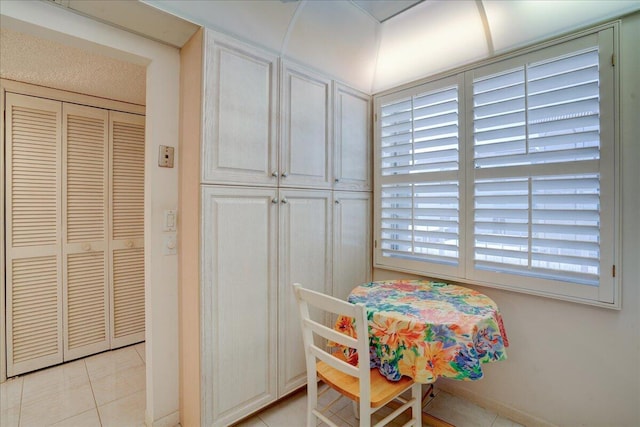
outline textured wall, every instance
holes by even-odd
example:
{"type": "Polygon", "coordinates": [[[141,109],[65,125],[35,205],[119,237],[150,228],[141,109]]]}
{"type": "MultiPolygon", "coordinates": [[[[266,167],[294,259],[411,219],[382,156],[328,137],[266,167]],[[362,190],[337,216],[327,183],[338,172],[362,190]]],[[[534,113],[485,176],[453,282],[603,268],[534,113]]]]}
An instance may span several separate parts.
{"type": "Polygon", "coordinates": [[[13,80],[115,100],[145,105],[146,67],[118,60],[53,41],[3,28],[0,31],[0,77],[13,80]]]}

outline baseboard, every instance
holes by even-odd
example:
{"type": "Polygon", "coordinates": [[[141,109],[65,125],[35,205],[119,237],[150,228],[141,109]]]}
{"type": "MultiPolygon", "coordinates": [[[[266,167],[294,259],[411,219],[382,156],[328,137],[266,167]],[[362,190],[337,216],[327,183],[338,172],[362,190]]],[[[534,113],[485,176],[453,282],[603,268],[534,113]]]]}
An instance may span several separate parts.
{"type": "Polygon", "coordinates": [[[145,411],[145,423],[147,427],[175,427],[179,426],[180,419],[179,415],[179,411],[176,411],[155,421],[151,419],[150,415],[145,411]]]}
{"type": "Polygon", "coordinates": [[[474,392],[453,386],[444,381],[439,381],[436,388],[469,401],[477,405],[497,413],[501,416],[528,427],[558,427],[547,421],[512,407],[494,399],[491,399],[474,392]]]}

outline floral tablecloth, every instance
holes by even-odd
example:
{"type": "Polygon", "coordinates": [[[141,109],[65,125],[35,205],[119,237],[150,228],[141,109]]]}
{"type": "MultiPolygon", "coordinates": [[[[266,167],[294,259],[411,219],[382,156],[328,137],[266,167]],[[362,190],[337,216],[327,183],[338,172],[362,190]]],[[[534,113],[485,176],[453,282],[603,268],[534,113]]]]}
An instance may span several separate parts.
{"type": "MultiPolygon", "coordinates": [[[[495,302],[488,297],[474,290],[460,286],[439,282],[416,280],[394,280],[367,283],[356,287],[347,298],[350,303],[363,303],[367,307],[370,341],[370,360],[372,368],[376,367],[388,380],[397,381],[404,374],[421,383],[434,383],[439,376],[459,380],[478,380],[484,375],[480,364],[507,359],[505,349],[509,344],[501,316],[495,302]]],[[[334,328],[355,338],[353,319],[339,317],[334,328]]],[[[354,349],[345,348],[345,355],[350,363],[357,364],[357,355],[354,349]]]]}

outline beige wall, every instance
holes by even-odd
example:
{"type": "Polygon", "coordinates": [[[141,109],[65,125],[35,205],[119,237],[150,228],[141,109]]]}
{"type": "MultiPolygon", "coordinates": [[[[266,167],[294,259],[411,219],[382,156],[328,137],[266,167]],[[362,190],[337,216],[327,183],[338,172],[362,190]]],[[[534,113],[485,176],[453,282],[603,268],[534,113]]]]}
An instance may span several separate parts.
{"type": "Polygon", "coordinates": [[[200,422],[200,264],[200,159],[202,80],[203,66],[203,32],[201,28],[185,45],[181,51],[181,95],[180,148],[181,156],[179,186],[180,184],[179,216],[181,224],[189,224],[189,227],[182,227],[179,241],[180,331],[180,420],[183,427],[199,426],[200,422]]]}
{"type": "MultiPolygon", "coordinates": [[[[437,381],[440,387],[499,411],[514,420],[529,426],[539,425],[632,427],[640,425],[640,311],[640,196],[638,189],[640,181],[640,80],[637,73],[640,68],[640,12],[622,20],[620,65],[621,73],[622,215],[623,260],[622,275],[622,310],[618,311],[483,287],[474,287],[495,299],[503,315],[510,344],[507,361],[484,365],[485,378],[475,382],[437,381]]],[[[378,280],[406,275],[377,269],[373,276],[378,280]]]]}
{"type": "MultiPolygon", "coordinates": [[[[2,1],[2,26],[115,58],[119,60],[132,62],[146,67],[146,107],[145,220],[145,285],[146,347],[146,420],[148,425],[161,426],[175,426],[178,421],[178,321],[177,256],[164,256],[163,249],[165,234],[163,230],[163,212],[167,209],[176,209],[178,200],[178,168],[169,169],[156,166],[159,145],[177,146],[178,138],[179,70],[180,65],[178,50],[91,20],[44,2],[10,2],[2,1]]],[[[175,163],[179,164],[179,152],[175,163]]]]}

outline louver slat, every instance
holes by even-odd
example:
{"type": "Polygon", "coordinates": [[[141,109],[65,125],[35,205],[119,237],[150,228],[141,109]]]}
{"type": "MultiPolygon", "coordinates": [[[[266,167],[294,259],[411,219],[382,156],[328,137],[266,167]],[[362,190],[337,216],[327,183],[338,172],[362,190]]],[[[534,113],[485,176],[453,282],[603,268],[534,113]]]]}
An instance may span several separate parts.
{"type": "Polygon", "coordinates": [[[528,65],[508,72],[474,79],[474,167],[483,170],[483,179],[476,178],[474,184],[474,266],[482,270],[521,274],[541,278],[562,280],[587,285],[598,285],[600,272],[600,176],[597,168],[600,157],[599,62],[598,49],[594,48],[528,65]],[[497,171],[510,166],[526,166],[521,176],[499,177],[497,171]],[[548,164],[554,164],[557,171],[562,171],[564,165],[576,167],[583,173],[550,175],[548,164]]]}
{"type": "Polygon", "coordinates": [[[63,214],[64,244],[63,254],[64,264],[64,294],[65,302],[64,325],[65,360],[70,360],[109,349],[108,290],[105,247],[107,238],[107,201],[108,119],[109,113],[105,110],[84,106],[65,104],[63,108],[64,116],[63,142],[64,198],[63,214]]]}
{"type": "Polygon", "coordinates": [[[12,376],[62,362],[63,353],[62,326],[62,296],[60,254],[61,235],[60,231],[61,193],[61,102],[8,93],[5,98],[6,110],[6,158],[7,188],[6,209],[7,351],[7,375],[12,376]]]}
{"type": "Polygon", "coordinates": [[[55,256],[13,260],[12,265],[13,274],[11,310],[12,332],[11,342],[13,350],[12,356],[13,365],[43,357],[61,355],[61,344],[58,317],[59,296],[58,289],[58,274],[57,261],[55,256]]]}
{"type": "Polygon", "coordinates": [[[68,255],[67,264],[67,311],[68,325],[67,336],[69,349],[75,349],[92,344],[105,342],[108,337],[107,333],[106,312],[105,278],[104,253],[84,253],[68,255]]]}
{"type": "Polygon", "coordinates": [[[130,123],[114,121],[112,131],[113,135],[112,150],[112,175],[113,231],[113,239],[126,239],[139,238],[143,237],[144,221],[144,126],[130,123]]]}
{"type": "Polygon", "coordinates": [[[112,199],[111,203],[112,225],[111,257],[112,261],[111,330],[111,344],[113,348],[131,344],[144,340],[145,321],[144,256],[144,159],[145,144],[144,117],[120,113],[112,113],[110,121],[111,131],[111,177],[112,199]]]}
{"type": "Polygon", "coordinates": [[[68,114],[66,118],[66,229],[67,243],[100,240],[105,240],[105,170],[106,120],[102,118],[86,117],[68,114]]]}
{"type": "Polygon", "coordinates": [[[117,250],[113,252],[113,283],[114,305],[114,337],[119,338],[134,334],[144,333],[144,250],[140,248],[117,250]]]}
{"type": "Polygon", "coordinates": [[[57,185],[58,168],[57,161],[59,134],[59,114],[55,111],[41,111],[26,107],[13,106],[10,119],[12,123],[11,160],[11,190],[12,247],[54,245],[58,242],[57,229],[57,219],[59,192],[57,185]]]}
{"type": "Polygon", "coordinates": [[[381,161],[380,168],[382,176],[380,222],[381,256],[408,261],[428,262],[454,268],[459,265],[459,187],[456,180],[459,167],[458,96],[458,87],[454,85],[415,96],[411,98],[395,100],[381,107],[381,161]]]}

